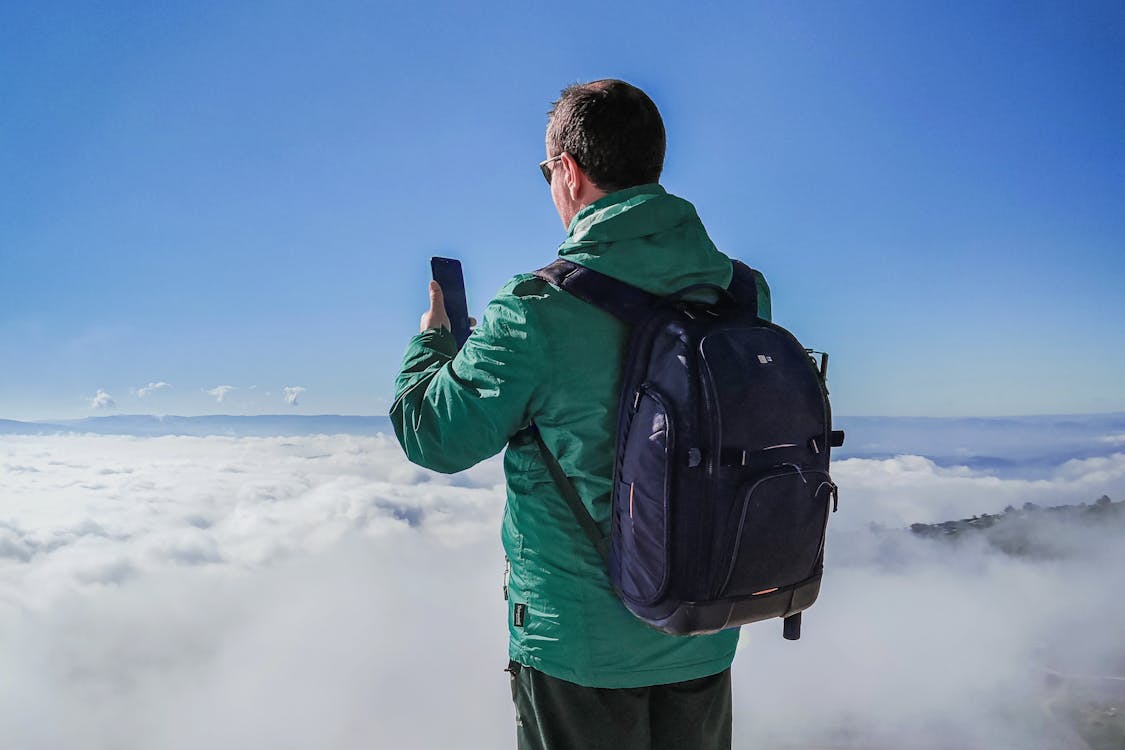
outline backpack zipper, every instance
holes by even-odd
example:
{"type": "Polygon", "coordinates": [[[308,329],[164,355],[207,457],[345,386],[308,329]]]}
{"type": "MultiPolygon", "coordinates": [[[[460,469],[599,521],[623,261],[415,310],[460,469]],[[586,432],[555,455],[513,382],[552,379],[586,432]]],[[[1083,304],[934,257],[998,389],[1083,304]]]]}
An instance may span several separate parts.
{"type": "MultiPolygon", "coordinates": [[[[703,463],[704,476],[703,496],[699,512],[710,518],[711,523],[699,523],[699,533],[697,541],[696,572],[693,578],[700,585],[707,580],[715,552],[713,540],[707,539],[705,530],[714,527],[715,521],[714,495],[715,491],[715,477],[719,461],[718,448],[721,444],[721,437],[716,416],[716,395],[713,391],[713,384],[710,372],[710,367],[702,347],[703,338],[695,342],[699,354],[699,367],[695,374],[695,381],[701,392],[701,425],[715,425],[707,432],[711,445],[699,446],[704,450],[703,463]]],[[[701,589],[699,593],[706,593],[707,589],[701,589]]]]}

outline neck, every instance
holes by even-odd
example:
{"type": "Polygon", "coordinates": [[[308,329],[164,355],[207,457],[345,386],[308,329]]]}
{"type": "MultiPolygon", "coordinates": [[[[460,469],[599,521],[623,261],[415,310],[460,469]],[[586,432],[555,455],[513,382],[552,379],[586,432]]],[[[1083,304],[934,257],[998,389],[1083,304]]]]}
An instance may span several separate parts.
{"type": "Polygon", "coordinates": [[[598,188],[587,182],[584,187],[570,204],[562,215],[564,225],[568,227],[576,214],[586,207],[608,194],[598,188]]]}

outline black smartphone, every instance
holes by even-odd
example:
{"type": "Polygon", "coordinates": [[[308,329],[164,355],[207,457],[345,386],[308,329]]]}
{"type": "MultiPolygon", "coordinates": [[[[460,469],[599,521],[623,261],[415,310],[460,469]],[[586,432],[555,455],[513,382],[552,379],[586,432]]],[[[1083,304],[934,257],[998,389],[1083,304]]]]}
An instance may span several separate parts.
{"type": "Polygon", "coordinates": [[[440,257],[431,257],[432,278],[442,287],[446,311],[451,323],[451,328],[459,349],[463,346],[470,334],[470,328],[464,280],[460,262],[455,259],[440,257]]]}

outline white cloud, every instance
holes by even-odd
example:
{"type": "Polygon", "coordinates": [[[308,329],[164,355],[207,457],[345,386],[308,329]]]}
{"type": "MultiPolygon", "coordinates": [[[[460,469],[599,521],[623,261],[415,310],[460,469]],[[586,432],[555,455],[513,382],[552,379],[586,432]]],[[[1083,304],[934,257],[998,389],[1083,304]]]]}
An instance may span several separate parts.
{"type": "Polygon", "coordinates": [[[837,523],[850,529],[873,521],[889,527],[904,527],[915,522],[931,523],[962,518],[975,514],[1000,512],[1008,505],[1019,507],[1028,501],[1043,505],[1093,502],[1102,494],[1125,498],[1125,453],[1066,462],[1042,479],[1031,480],[1002,478],[961,467],[941,467],[921,456],[899,456],[888,460],[850,459],[833,462],[832,474],[840,487],[840,510],[837,523]]]}
{"type": "Polygon", "coordinates": [[[504,630],[494,621],[503,559],[494,537],[503,500],[498,461],[488,462],[458,478],[433,474],[406,463],[394,441],[383,437],[243,438],[147,438],[71,436],[2,439],[3,460],[38,470],[0,475],[0,493],[5,499],[0,531],[0,654],[0,728],[11,747],[230,748],[251,746],[360,748],[371,747],[455,747],[460,732],[469,732],[487,747],[509,744],[512,719],[506,705],[504,630]],[[474,647],[437,634],[452,624],[474,647]],[[442,706],[443,722],[432,722],[433,701],[442,706]],[[65,711],[66,723],[46,720],[65,711]],[[200,710],[213,719],[199,723],[200,710]]]}
{"type": "Polygon", "coordinates": [[[297,399],[306,389],[300,386],[289,386],[283,388],[284,394],[284,399],[290,406],[298,406],[297,399]]]}
{"type": "Polygon", "coordinates": [[[108,409],[117,407],[111,395],[102,389],[98,389],[96,393],[90,400],[89,404],[91,409],[108,409]]]}
{"type": "MultiPolygon", "coordinates": [[[[507,684],[504,604],[499,595],[503,560],[497,537],[504,498],[499,458],[451,478],[407,464],[393,438],[352,436],[256,437],[0,436],[0,664],[0,731],[12,747],[106,747],[152,750],[327,747],[486,748],[514,746],[514,721],[507,684]]],[[[824,746],[852,732],[852,746],[933,747],[932,737],[959,748],[1044,747],[1043,664],[1076,671],[1121,657],[1125,560],[1114,541],[1073,529],[1072,558],[1040,562],[1004,557],[972,539],[953,547],[905,533],[873,534],[867,522],[944,520],[994,509],[1023,498],[1045,505],[1122,495],[1125,455],[1070,463],[1043,481],[1003,480],[914,458],[840,461],[841,510],[833,516],[824,589],[797,643],[782,640],[778,621],[747,627],[735,666],[736,748],[824,746]]]]}
{"type": "Polygon", "coordinates": [[[135,393],[139,398],[144,398],[157,390],[173,387],[169,383],[162,381],[157,382],[151,382],[146,386],[136,389],[135,393]]]}
{"type": "Polygon", "coordinates": [[[215,397],[217,402],[222,403],[226,395],[230,392],[236,389],[234,386],[226,385],[221,385],[206,391],[207,395],[215,397]]]}

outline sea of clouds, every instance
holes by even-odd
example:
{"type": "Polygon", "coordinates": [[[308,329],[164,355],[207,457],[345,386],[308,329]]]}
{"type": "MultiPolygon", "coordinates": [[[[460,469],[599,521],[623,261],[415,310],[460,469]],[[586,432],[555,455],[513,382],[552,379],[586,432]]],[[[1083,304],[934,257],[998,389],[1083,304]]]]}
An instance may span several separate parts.
{"type": "MultiPolygon", "coordinates": [[[[392,437],[352,435],[257,436],[0,435],[0,734],[6,747],[25,749],[470,748],[514,747],[514,721],[508,686],[499,526],[504,482],[498,458],[449,478],[407,464],[392,437]]],[[[735,667],[735,747],[1057,748],[1064,733],[1044,710],[1044,667],[1067,673],[1125,672],[1123,657],[1125,557],[1117,530],[1065,526],[1043,532],[1066,542],[1047,560],[1002,555],[981,537],[952,545],[900,531],[911,523],[951,520],[1033,502],[1043,506],[1125,498],[1125,452],[1064,461],[1027,479],[937,462],[918,455],[840,459],[832,469],[841,489],[840,512],[833,516],[824,589],[797,642],[782,641],[779,621],[745,627],[735,667]]]]}

